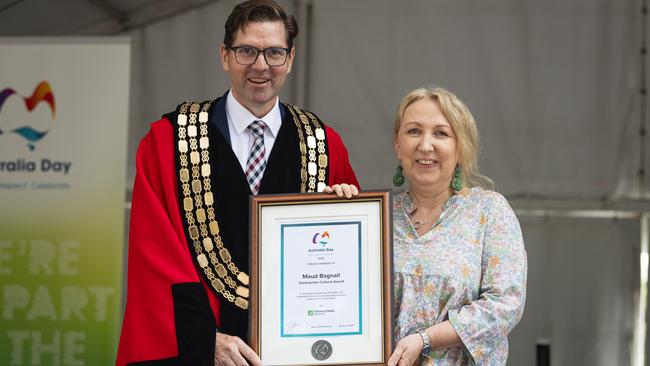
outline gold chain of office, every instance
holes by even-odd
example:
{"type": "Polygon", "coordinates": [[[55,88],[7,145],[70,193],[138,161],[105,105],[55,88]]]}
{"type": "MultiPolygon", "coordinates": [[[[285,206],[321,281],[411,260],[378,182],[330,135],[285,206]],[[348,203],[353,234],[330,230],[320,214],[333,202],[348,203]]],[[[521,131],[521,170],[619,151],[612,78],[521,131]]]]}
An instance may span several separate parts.
{"type": "MultiPolygon", "coordinates": [[[[238,268],[232,261],[230,253],[223,243],[214,210],[214,197],[211,185],[211,167],[209,159],[210,140],[208,134],[209,110],[213,101],[202,102],[185,102],[180,106],[177,119],[178,129],[178,146],[180,165],[179,174],[183,195],[183,207],[189,235],[196,256],[196,260],[214,290],[227,300],[243,310],[249,307],[249,276],[238,268]],[[240,283],[232,279],[233,275],[240,283]]],[[[301,192],[322,191],[326,185],[325,181],[328,158],[325,152],[325,132],[323,127],[315,116],[294,106],[284,104],[291,113],[298,132],[301,157],[301,192]]]]}

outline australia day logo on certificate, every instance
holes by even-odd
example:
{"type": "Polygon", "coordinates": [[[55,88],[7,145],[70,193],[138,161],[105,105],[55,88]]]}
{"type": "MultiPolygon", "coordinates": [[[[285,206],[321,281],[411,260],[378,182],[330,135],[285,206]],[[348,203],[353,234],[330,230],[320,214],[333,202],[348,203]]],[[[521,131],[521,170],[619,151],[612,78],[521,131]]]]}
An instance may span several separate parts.
{"type": "Polygon", "coordinates": [[[320,244],[324,247],[329,241],[330,236],[327,230],[325,230],[322,234],[317,232],[313,237],[312,239],[312,243],[315,244],[320,244]]]}
{"type": "Polygon", "coordinates": [[[362,332],[361,291],[361,221],[349,221],[345,222],[318,222],[281,225],[281,337],[301,337],[331,335],[358,335],[362,332]]]}
{"type": "Polygon", "coordinates": [[[330,235],[327,229],[323,231],[315,233],[312,238],[311,243],[317,246],[316,248],[311,248],[307,250],[312,253],[317,252],[333,252],[334,250],[332,247],[326,248],[326,246],[330,241],[330,235]]]}

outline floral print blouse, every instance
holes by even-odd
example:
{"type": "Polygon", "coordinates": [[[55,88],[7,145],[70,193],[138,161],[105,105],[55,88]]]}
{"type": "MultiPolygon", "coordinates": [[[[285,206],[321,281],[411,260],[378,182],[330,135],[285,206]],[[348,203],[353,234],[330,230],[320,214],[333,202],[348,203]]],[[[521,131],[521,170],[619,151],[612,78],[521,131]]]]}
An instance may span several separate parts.
{"type": "Polygon", "coordinates": [[[507,336],[522,317],[525,301],[527,269],[527,259],[519,223],[506,199],[498,193],[474,186],[448,199],[436,224],[425,235],[419,236],[410,221],[410,215],[416,208],[407,192],[396,193],[393,198],[394,241],[395,331],[395,342],[406,336],[444,321],[449,320],[462,341],[463,346],[431,352],[430,357],[419,357],[418,365],[506,365],[508,350],[507,336]]]}

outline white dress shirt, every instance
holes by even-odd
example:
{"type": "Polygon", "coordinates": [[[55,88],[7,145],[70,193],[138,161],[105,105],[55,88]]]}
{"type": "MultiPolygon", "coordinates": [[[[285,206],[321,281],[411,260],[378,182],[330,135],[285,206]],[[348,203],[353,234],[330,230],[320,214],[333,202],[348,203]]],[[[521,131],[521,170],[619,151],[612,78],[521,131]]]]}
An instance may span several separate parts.
{"type": "Polygon", "coordinates": [[[227,96],[226,105],[226,112],[231,144],[232,149],[238,159],[243,171],[246,171],[247,166],[247,161],[253,141],[252,134],[247,128],[249,124],[256,120],[262,120],[266,125],[264,136],[265,154],[264,158],[267,162],[282,122],[278,96],[276,97],[275,106],[264,116],[259,119],[238,102],[230,91],[227,96]]]}

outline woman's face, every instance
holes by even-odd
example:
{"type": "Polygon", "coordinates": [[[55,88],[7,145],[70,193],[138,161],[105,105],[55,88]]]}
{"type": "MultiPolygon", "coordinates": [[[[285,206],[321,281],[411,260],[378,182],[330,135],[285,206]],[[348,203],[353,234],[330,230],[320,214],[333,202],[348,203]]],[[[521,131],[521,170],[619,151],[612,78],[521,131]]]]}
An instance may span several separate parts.
{"type": "Polygon", "coordinates": [[[442,113],[436,102],[429,98],[423,98],[413,103],[406,109],[394,142],[395,151],[402,164],[405,176],[409,179],[411,186],[415,185],[421,188],[440,186],[449,186],[453,177],[454,170],[457,164],[457,145],[456,136],[450,124],[442,113]]]}

